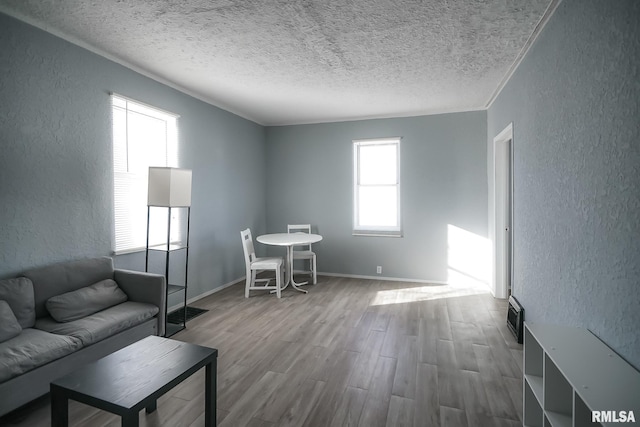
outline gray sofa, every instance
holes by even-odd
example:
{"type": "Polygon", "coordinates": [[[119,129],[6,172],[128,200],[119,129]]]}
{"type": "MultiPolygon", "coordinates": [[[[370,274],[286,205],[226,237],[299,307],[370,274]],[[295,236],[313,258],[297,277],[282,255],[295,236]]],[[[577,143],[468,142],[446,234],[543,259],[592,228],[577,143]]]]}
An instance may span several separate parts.
{"type": "Polygon", "coordinates": [[[51,381],[74,370],[79,366],[98,359],[149,335],[164,335],[164,324],[166,301],[166,282],[162,275],[114,269],[112,258],[103,257],[66,262],[27,271],[19,278],[0,280],[0,366],[0,416],[9,412],[48,392],[51,381]]]}

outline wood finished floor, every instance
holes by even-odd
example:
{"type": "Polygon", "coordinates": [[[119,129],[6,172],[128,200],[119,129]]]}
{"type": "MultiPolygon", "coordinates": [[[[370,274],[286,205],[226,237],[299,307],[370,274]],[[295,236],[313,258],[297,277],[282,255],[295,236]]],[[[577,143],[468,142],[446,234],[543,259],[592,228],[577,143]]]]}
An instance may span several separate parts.
{"type": "MultiPolygon", "coordinates": [[[[237,284],[192,304],[210,311],[188,322],[188,329],[171,338],[218,348],[218,426],[469,426],[522,426],[522,346],[517,344],[505,325],[506,303],[476,289],[424,284],[327,277],[322,276],[306,295],[287,289],[280,300],[263,292],[253,291],[250,299],[243,298],[243,284],[237,284]]],[[[140,426],[204,426],[204,374],[203,369],[159,399],[155,414],[140,413],[140,426]]],[[[49,402],[44,398],[0,420],[0,424],[29,427],[49,426],[49,402]]],[[[70,402],[70,426],[120,426],[120,418],[75,402],[70,402]]]]}

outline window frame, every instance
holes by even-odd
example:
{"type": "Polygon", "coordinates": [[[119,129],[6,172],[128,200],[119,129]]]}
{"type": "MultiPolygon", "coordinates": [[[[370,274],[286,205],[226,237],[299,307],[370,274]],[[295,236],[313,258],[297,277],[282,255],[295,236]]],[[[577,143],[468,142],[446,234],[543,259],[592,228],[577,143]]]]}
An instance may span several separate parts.
{"type": "MultiPolygon", "coordinates": [[[[352,235],[357,236],[403,237],[401,210],[401,143],[402,137],[382,137],[380,138],[373,138],[352,140],[353,150],[353,202],[352,235]],[[359,196],[361,187],[370,186],[365,184],[360,184],[360,147],[374,145],[395,145],[396,149],[396,184],[383,184],[396,187],[396,206],[397,224],[394,226],[365,226],[359,224],[360,205],[359,196]]],[[[380,184],[375,185],[380,187],[380,184]]]]}
{"type": "MultiPolygon", "coordinates": [[[[142,173],[139,167],[141,163],[133,164],[132,159],[135,155],[130,146],[136,142],[131,140],[133,130],[129,127],[130,113],[139,114],[164,122],[164,142],[158,146],[164,153],[164,164],[150,164],[146,166],[179,167],[179,145],[178,120],[180,116],[176,114],[113,92],[110,95],[112,127],[113,215],[113,231],[112,246],[114,255],[119,255],[144,251],[146,248],[147,222],[149,212],[147,207],[148,169],[142,173]],[[116,123],[115,114],[117,110],[124,113],[124,141],[117,141],[123,134],[116,135],[116,123]],[[135,202],[136,206],[127,205],[133,198],[127,194],[136,193],[135,202]],[[128,217],[124,222],[118,222],[121,217],[128,217]],[[144,190],[144,195],[139,192],[144,190]]],[[[153,211],[151,220],[156,232],[152,230],[149,244],[166,243],[166,210],[153,211]],[[153,221],[157,218],[165,220],[153,221]]],[[[171,243],[182,241],[186,217],[179,209],[172,210],[171,243]]]]}

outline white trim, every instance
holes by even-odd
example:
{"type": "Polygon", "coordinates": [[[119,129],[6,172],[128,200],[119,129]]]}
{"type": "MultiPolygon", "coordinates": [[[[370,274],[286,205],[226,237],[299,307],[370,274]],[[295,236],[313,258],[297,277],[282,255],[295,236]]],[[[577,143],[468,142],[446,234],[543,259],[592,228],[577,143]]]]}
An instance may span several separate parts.
{"type": "Polygon", "coordinates": [[[389,137],[378,137],[374,138],[354,139],[353,138],[352,143],[356,143],[360,145],[374,145],[388,143],[389,145],[398,143],[403,138],[400,136],[393,136],[389,137]]]}
{"type": "Polygon", "coordinates": [[[368,237],[387,237],[400,238],[404,237],[402,231],[396,231],[390,232],[387,234],[381,233],[381,230],[378,230],[367,233],[366,230],[355,230],[352,232],[352,236],[356,236],[361,237],[363,236],[368,237]]]}
{"type": "MultiPolygon", "coordinates": [[[[318,272],[317,274],[321,276],[339,277],[374,280],[379,281],[394,281],[399,282],[422,283],[437,285],[448,285],[449,283],[445,281],[413,279],[373,276],[357,275],[328,273],[318,272]]],[[[190,304],[236,284],[246,281],[246,275],[236,280],[230,282],[194,297],[187,300],[187,305],[190,304]]],[[[168,313],[183,307],[183,303],[180,303],[168,308],[168,313]]],[[[322,286],[322,284],[318,285],[311,285],[314,286],[322,286]]]]}
{"type": "Polygon", "coordinates": [[[117,256],[131,254],[135,253],[144,252],[146,251],[146,247],[142,247],[140,248],[134,248],[123,250],[117,251],[113,250],[111,253],[112,256],[117,256]]]}
{"type": "MultiPolygon", "coordinates": [[[[490,285],[491,292],[495,298],[503,299],[508,297],[508,291],[507,287],[508,279],[505,275],[505,257],[504,253],[506,244],[504,241],[498,241],[498,212],[496,208],[498,202],[497,198],[498,188],[504,187],[505,180],[497,181],[498,166],[496,159],[505,152],[504,144],[510,142],[510,149],[513,150],[513,123],[510,123],[506,128],[493,138],[492,153],[492,164],[490,180],[490,184],[493,191],[492,196],[489,201],[489,205],[493,210],[492,215],[489,216],[492,247],[492,269],[490,285]]],[[[512,162],[512,155],[509,158],[505,160],[507,163],[500,166],[506,166],[512,162]]],[[[512,169],[513,165],[503,172],[508,173],[512,169]]],[[[513,233],[513,229],[512,224],[509,224],[510,232],[513,233]]],[[[510,177],[504,177],[504,179],[512,179],[512,172],[510,177]]]]}
{"type": "Polygon", "coordinates": [[[425,283],[437,285],[450,285],[447,281],[430,280],[418,279],[413,279],[393,277],[381,276],[375,276],[357,275],[334,273],[318,272],[317,275],[321,276],[340,277],[362,279],[366,279],[380,281],[395,281],[402,282],[421,283],[425,283]]]}
{"type": "Polygon", "coordinates": [[[399,236],[403,235],[402,228],[401,190],[401,150],[400,145],[402,137],[399,136],[395,137],[383,137],[352,140],[353,154],[353,172],[352,195],[352,204],[353,208],[352,217],[352,233],[355,235],[369,235],[373,234],[384,235],[394,235],[399,236]],[[396,180],[395,184],[385,184],[384,187],[394,187],[396,190],[396,205],[397,225],[393,226],[364,226],[358,224],[359,207],[360,205],[359,199],[360,179],[360,147],[367,146],[382,146],[385,145],[393,146],[396,151],[396,180]]]}
{"type": "MultiPolygon", "coordinates": [[[[109,96],[116,98],[139,105],[143,107],[160,113],[163,115],[169,116],[177,119],[181,117],[180,115],[157,107],[152,105],[124,95],[111,91],[113,92],[109,92],[109,96]]],[[[135,105],[133,109],[130,110],[135,111],[135,105]]],[[[121,108],[123,107],[115,106],[121,108]]]]}
{"type": "Polygon", "coordinates": [[[532,46],[539,36],[562,0],[552,0],[542,16],[534,28],[534,29],[517,56],[495,90],[483,109],[488,110],[516,71],[522,62],[532,46]]]}
{"type": "Polygon", "coordinates": [[[513,139],[513,123],[509,123],[506,128],[501,131],[498,135],[494,137],[494,143],[497,141],[505,141],[511,139],[513,139]]]}

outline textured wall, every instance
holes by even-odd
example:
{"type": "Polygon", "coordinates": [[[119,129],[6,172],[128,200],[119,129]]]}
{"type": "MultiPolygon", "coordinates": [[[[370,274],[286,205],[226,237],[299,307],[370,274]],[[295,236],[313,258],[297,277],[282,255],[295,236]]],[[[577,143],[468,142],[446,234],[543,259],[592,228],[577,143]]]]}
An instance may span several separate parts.
{"type": "MultiPolygon", "coordinates": [[[[182,167],[193,169],[193,184],[190,265],[190,298],[245,275],[239,233],[242,228],[250,226],[259,232],[265,229],[264,150],[264,128],[251,122],[187,96],[78,47],[6,16],[0,15],[0,237],[0,277],[12,276],[27,268],[84,256],[109,255],[112,249],[112,223],[113,219],[111,118],[109,90],[181,115],[178,132],[182,143],[182,167]]],[[[144,270],[144,253],[116,257],[116,266],[144,270]]]]}
{"type": "Polygon", "coordinates": [[[268,168],[267,229],[272,232],[286,230],[287,223],[310,223],[325,239],[313,247],[318,255],[318,271],[331,273],[376,276],[376,265],[383,266],[383,276],[410,279],[444,281],[448,280],[448,224],[487,238],[487,209],[486,156],[486,112],[473,112],[417,117],[267,128],[267,150],[268,168]],[[353,170],[352,139],[401,136],[401,201],[404,238],[352,236],[352,192],[353,170]]]}
{"type": "Polygon", "coordinates": [[[514,265],[515,278],[514,292],[526,309],[526,318],[531,321],[566,324],[588,328],[640,369],[640,310],[640,84],[640,3],[632,0],[615,2],[564,0],[514,75],[488,112],[488,138],[490,142],[511,121],[514,126],[515,172],[514,265]]]}

